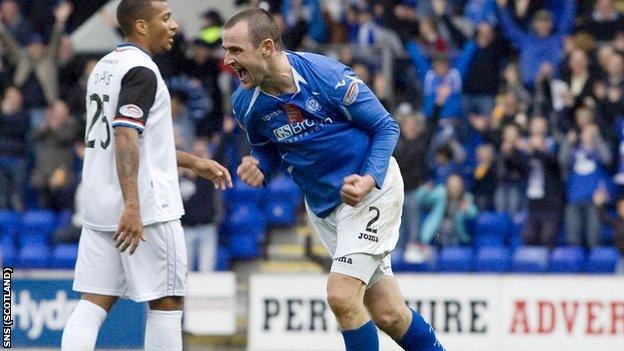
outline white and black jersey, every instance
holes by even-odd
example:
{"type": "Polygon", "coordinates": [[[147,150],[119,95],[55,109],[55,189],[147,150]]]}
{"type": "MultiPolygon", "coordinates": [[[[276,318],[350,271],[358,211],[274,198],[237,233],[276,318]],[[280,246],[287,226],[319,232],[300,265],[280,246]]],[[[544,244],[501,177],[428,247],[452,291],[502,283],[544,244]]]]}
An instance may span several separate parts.
{"type": "Polygon", "coordinates": [[[140,158],[138,177],[138,185],[141,217],[144,225],[168,221],[180,218],[184,214],[179,188],[176,155],[172,124],[170,95],[156,65],[148,54],[138,47],[130,44],[123,44],[100,60],[89,77],[86,98],[87,108],[85,142],[86,148],[82,178],[84,190],[84,208],[83,225],[96,230],[109,231],[116,230],[123,206],[123,199],[116,168],[114,127],[135,128],[139,133],[140,158]]]}

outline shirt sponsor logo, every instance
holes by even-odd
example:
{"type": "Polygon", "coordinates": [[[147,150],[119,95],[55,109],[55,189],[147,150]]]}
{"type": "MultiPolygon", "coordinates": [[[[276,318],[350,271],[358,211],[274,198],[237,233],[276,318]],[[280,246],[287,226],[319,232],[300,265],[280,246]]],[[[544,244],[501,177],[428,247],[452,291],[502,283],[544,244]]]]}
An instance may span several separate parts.
{"type": "Polygon", "coordinates": [[[311,97],[307,99],[305,106],[306,110],[307,110],[311,112],[316,112],[320,109],[320,105],[318,101],[315,98],[311,97]]]}
{"type": "Polygon", "coordinates": [[[127,105],[121,106],[119,109],[120,114],[125,117],[133,118],[138,119],[143,118],[144,114],[141,108],[133,104],[129,104],[127,105]]]}
{"type": "Polygon", "coordinates": [[[278,141],[282,141],[291,137],[296,136],[287,141],[291,143],[294,142],[299,141],[303,138],[315,133],[321,130],[325,125],[334,123],[331,118],[325,118],[325,120],[317,121],[306,119],[301,122],[293,123],[288,124],[280,127],[273,130],[273,132],[276,137],[278,141]]]}
{"type": "Polygon", "coordinates": [[[356,101],[359,91],[358,82],[354,80],[349,85],[345,94],[343,98],[343,103],[346,107],[356,101]]]}

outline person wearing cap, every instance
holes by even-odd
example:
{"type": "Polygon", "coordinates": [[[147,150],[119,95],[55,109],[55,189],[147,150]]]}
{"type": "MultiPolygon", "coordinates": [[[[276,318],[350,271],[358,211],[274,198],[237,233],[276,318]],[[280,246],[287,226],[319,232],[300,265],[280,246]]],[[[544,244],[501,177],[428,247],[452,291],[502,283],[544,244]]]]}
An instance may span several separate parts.
{"type": "Polygon", "coordinates": [[[532,91],[535,87],[536,77],[549,68],[556,67],[563,58],[563,37],[571,32],[577,5],[574,0],[566,0],[564,12],[559,26],[553,33],[553,21],[551,13],[546,10],[539,10],[534,16],[532,22],[532,32],[528,32],[522,29],[512,18],[507,7],[508,0],[497,0],[501,25],[506,36],[520,52],[520,68],[524,85],[532,91]]]}

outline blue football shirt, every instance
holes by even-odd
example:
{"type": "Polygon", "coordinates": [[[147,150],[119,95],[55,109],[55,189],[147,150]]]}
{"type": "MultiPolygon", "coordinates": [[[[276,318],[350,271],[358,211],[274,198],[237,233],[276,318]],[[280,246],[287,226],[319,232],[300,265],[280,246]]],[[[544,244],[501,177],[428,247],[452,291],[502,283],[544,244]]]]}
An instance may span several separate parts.
{"type": "Polygon", "coordinates": [[[341,203],[340,192],[344,177],[353,174],[369,174],[374,178],[378,189],[383,184],[389,161],[399,136],[399,127],[374,94],[355,74],[350,68],[328,57],[311,53],[287,52],[297,88],[296,93],[274,96],[258,88],[246,90],[241,87],[232,95],[233,112],[238,122],[246,132],[252,151],[251,155],[258,159],[266,180],[280,167],[286,170],[301,189],[311,210],[319,217],[326,217],[341,203]]]}

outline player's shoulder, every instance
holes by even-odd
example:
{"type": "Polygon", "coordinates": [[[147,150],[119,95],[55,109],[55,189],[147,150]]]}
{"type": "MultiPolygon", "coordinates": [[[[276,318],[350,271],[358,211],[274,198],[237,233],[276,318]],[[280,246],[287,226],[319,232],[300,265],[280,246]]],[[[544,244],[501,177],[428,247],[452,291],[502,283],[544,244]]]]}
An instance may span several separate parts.
{"type": "Polygon", "coordinates": [[[132,44],[119,44],[116,49],[104,57],[101,61],[108,60],[112,63],[114,63],[118,70],[126,72],[136,67],[145,67],[154,72],[154,73],[158,73],[158,67],[149,54],[142,49],[132,44]]]}
{"type": "Polygon", "coordinates": [[[251,89],[244,89],[241,83],[232,95],[231,99],[232,103],[232,107],[236,116],[242,116],[242,114],[250,104],[253,97],[254,93],[257,88],[251,89]]]}
{"type": "Polygon", "coordinates": [[[330,57],[323,55],[314,53],[306,52],[287,51],[287,53],[290,57],[292,62],[296,65],[305,66],[314,72],[321,75],[340,73],[349,68],[342,63],[330,57]]]}

